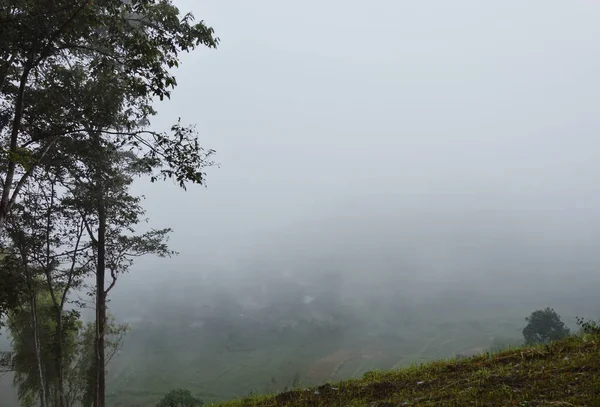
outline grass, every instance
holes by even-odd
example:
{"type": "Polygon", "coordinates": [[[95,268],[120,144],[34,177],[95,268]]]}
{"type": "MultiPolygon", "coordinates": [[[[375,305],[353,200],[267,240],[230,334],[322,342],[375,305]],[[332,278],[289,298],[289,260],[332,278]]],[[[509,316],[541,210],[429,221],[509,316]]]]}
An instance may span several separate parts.
{"type": "Polygon", "coordinates": [[[331,383],[308,389],[297,389],[269,396],[252,396],[216,405],[220,407],[262,407],[305,406],[384,407],[407,406],[515,406],[522,407],[545,406],[600,406],[600,336],[587,335],[582,337],[573,337],[547,345],[512,349],[492,354],[488,353],[461,360],[445,360],[388,372],[368,372],[363,378],[331,383]]]}

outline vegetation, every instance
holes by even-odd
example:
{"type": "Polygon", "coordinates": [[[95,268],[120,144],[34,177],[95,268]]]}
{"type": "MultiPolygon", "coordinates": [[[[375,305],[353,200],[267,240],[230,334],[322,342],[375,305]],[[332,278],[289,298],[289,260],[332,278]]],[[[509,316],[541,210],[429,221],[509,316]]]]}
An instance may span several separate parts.
{"type": "MultiPolygon", "coordinates": [[[[143,197],[131,192],[135,178],[145,177],[152,182],[170,180],[181,188],[206,184],[206,168],[214,165],[213,150],[202,148],[195,128],[177,121],[165,133],[152,129],[155,99],[168,99],[177,82],[172,69],[179,67],[181,54],[203,46],[213,49],[219,43],[212,29],[189,14],[181,14],[171,0],[0,0],[0,328],[8,328],[12,351],[0,354],[0,369],[12,373],[20,405],[47,407],[106,407],[106,395],[115,407],[127,405],[192,406],[254,392],[284,392],[272,397],[249,397],[228,405],[361,405],[365,403],[517,405],[548,403],[592,404],[598,401],[598,326],[593,322],[580,323],[582,336],[557,342],[571,332],[552,308],[533,312],[522,334],[528,344],[540,346],[472,358],[473,354],[519,344],[519,327],[507,321],[471,318],[464,314],[451,322],[439,308],[417,305],[434,317],[424,318],[404,303],[394,287],[386,294],[351,304],[342,300],[340,269],[322,273],[311,283],[270,275],[259,288],[254,275],[236,289],[213,286],[192,295],[208,299],[206,304],[186,303],[180,308],[162,306],[146,313],[165,322],[160,328],[146,321],[133,329],[131,346],[121,346],[128,329],[109,314],[111,291],[140,255],[167,257],[177,254],[167,245],[171,229],[148,229],[143,197]],[[430,361],[454,353],[458,359],[397,371],[410,363],[430,361]],[[322,382],[360,376],[373,369],[386,369],[390,373],[366,373],[365,378],[301,389],[322,382]],[[90,323],[81,316],[89,303],[95,312],[90,323]],[[132,374],[133,359],[144,366],[132,374]],[[175,320],[167,314],[174,309],[181,314],[175,320]],[[261,293],[258,299],[245,293],[261,293]]],[[[462,292],[452,302],[457,308],[465,296],[462,292]]]]}
{"type": "Polygon", "coordinates": [[[588,335],[573,337],[544,345],[530,346],[492,354],[488,353],[463,360],[440,361],[390,372],[370,372],[361,379],[344,381],[306,389],[298,389],[270,396],[254,396],[218,405],[223,407],[328,406],[366,406],[370,407],[425,406],[592,406],[600,404],[600,336],[588,335]]]}
{"type": "Polygon", "coordinates": [[[120,274],[127,272],[136,257],[148,254],[167,256],[174,254],[165,243],[170,229],[137,231],[145,216],[140,197],[131,195],[130,188],[135,176],[147,176],[152,181],[171,179],[184,189],[189,184],[205,184],[204,168],[212,164],[212,151],[201,148],[194,128],[176,122],[168,133],[151,130],[149,121],[156,113],[152,106],[154,97],[163,100],[177,84],[171,70],[179,65],[179,55],[201,46],[216,47],[218,40],[203,22],[194,23],[192,14],[182,15],[170,1],[122,0],[95,1],[89,0],[27,1],[3,0],[0,4],[0,162],[2,191],[0,198],[0,248],[2,255],[0,294],[0,318],[8,316],[15,353],[4,363],[14,370],[20,401],[26,405],[68,407],[76,404],[105,406],[106,343],[111,331],[107,310],[108,295],[120,274]],[[77,341],[82,326],[78,309],[83,303],[72,298],[87,289],[94,300],[96,315],[93,329],[88,327],[77,341]],[[83,364],[85,368],[74,365],[74,360],[83,364]]]}
{"type": "Polygon", "coordinates": [[[558,314],[551,308],[545,308],[547,309],[534,311],[530,316],[526,318],[527,324],[523,331],[524,338],[527,344],[547,343],[567,337],[570,333],[570,331],[565,325],[558,314]]]}
{"type": "MultiPolygon", "coordinates": [[[[19,397],[23,406],[34,406],[37,399],[43,398],[52,404],[58,404],[63,390],[66,405],[76,405],[78,401],[85,405],[90,405],[93,400],[93,390],[91,386],[93,374],[95,326],[91,322],[84,326],[79,319],[79,313],[72,311],[63,313],[63,326],[60,332],[56,323],[53,303],[48,292],[40,292],[36,301],[37,309],[40,358],[40,365],[38,366],[33,332],[34,328],[31,316],[31,309],[26,305],[11,312],[8,318],[8,326],[13,348],[11,366],[15,373],[14,383],[18,391],[19,397]],[[61,352],[59,361],[57,351],[59,340],[61,352]],[[64,376],[57,373],[60,368],[65,370],[64,376]],[[40,380],[38,368],[44,373],[40,380]],[[63,338],[56,338],[61,332],[63,338]]],[[[110,318],[108,324],[106,345],[108,354],[112,357],[122,344],[122,338],[128,327],[115,324],[114,318],[110,318]]]]}
{"type": "Polygon", "coordinates": [[[199,407],[203,406],[204,402],[200,399],[192,395],[190,391],[186,389],[174,389],[167,393],[163,398],[155,407],[199,407]]]}
{"type": "Polygon", "coordinates": [[[9,265],[12,259],[6,256],[0,259],[0,328],[2,327],[8,312],[18,306],[20,297],[25,290],[25,277],[16,268],[9,265]]]}
{"type": "MultiPolygon", "coordinates": [[[[402,315],[380,311],[376,314],[368,314],[360,304],[349,306],[334,321],[343,327],[341,336],[333,331],[328,336],[312,320],[328,321],[331,314],[330,304],[323,305],[317,300],[297,308],[291,307],[280,316],[274,315],[275,307],[252,311],[244,309],[242,318],[232,299],[214,304],[208,301],[213,293],[218,298],[226,298],[225,293],[215,292],[214,286],[203,288],[190,287],[200,304],[193,310],[187,296],[180,293],[157,303],[157,307],[137,311],[144,317],[133,323],[122,352],[115,360],[108,378],[108,404],[117,407],[139,407],[156,404],[172,387],[185,387],[209,404],[253,394],[270,394],[301,387],[307,387],[361,377],[368,371],[389,371],[454,356],[464,359],[489,349],[502,350],[521,346],[524,316],[529,314],[526,309],[511,313],[504,309],[440,309],[431,304],[421,304],[417,307],[406,304],[402,315]],[[413,310],[430,317],[412,319],[413,310]],[[179,295],[182,303],[180,308],[175,304],[179,295]]],[[[574,311],[560,303],[562,312],[570,324],[574,311]]],[[[129,310],[115,303],[114,307],[124,314],[129,310]]],[[[343,309],[341,300],[334,309],[343,309]]],[[[264,296],[270,298],[268,290],[264,296]]]]}
{"type": "MultiPolygon", "coordinates": [[[[35,328],[31,317],[32,311],[30,303],[11,312],[8,319],[8,324],[12,339],[13,357],[13,366],[15,370],[15,383],[22,403],[26,406],[32,406],[38,397],[43,397],[47,400],[55,400],[59,397],[58,380],[58,366],[55,349],[60,346],[62,350],[60,365],[63,366],[73,361],[75,357],[78,326],[77,321],[73,314],[63,316],[62,338],[57,338],[58,333],[54,317],[54,309],[47,292],[39,292],[36,301],[37,311],[37,336],[33,332],[35,328]],[[36,362],[38,348],[40,352],[40,365],[36,362]],[[40,376],[37,368],[41,368],[42,376],[40,376]],[[59,346],[52,346],[60,342],[59,346]],[[39,344],[34,341],[39,339],[39,344]]],[[[71,394],[77,393],[78,389],[72,388],[71,394]]]]}
{"type": "Polygon", "coordinates": [[[584,318],[578,317],[575,319],[577,320],[577,324],[580,328],[580,330],[579,334],[582,335],[590,334],[593,335],[600,335],[600,324],[598,324],[598,322],[591,320],[585,320],[584,318]]]}

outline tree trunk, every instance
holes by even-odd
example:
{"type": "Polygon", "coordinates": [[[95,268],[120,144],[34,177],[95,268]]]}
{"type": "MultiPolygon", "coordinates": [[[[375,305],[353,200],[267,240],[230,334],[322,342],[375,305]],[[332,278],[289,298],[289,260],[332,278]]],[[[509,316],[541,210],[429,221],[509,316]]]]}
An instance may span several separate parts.
{"type": "Polygon", "coordinates": [[[27,81],[31,70],[32,61],[29,61],[24,68],[20,80],[18,92],[15,103],[15,109],[10,136],[9,152],[9,159],[7,171],[3,183],[4,187],[0,199],[0,232],[5,231],[5,222],[10,210],[10,195],[16,169],[16,163],[14,159],[11,159],[10,155],[16,152],[18,145],[18,136],[21,124],[23,113],[23,103],[27,81]]]}
{"type": "MultiPolygon", "coordinates": [[[[105,276],[106,256],[106,232],[107,220],[104,196],[105,192],[102,177],[102,164],[97,162],[96,175],[97,203],[98,222],[97,239],[98,250],[97,257],[96,284],[96,381],[95,386],[96,390],[95,407],[105,407],[105,341],[106,307],[105,276]]],[[[101,149],[99,138],[97,135],[98,149],[101,149]]]]}
{"type": "Polygon", "coordinates": [[[28,257],[24,245],[23,232],[20,231],[16,240],[19,249],[26,281],[30,310],[33,335],[35,359],[36,361],[39,379],[39,395],[40,407],[47,407],[48,397],[47,390],[48,384],[45,380],[46,374],[42,361],[40,335],[37,310],[37,288],[33,276],[33,272],[29,266],[28,257]]]}
{"type": "Polygon", "coordinates": [[[63,342],[63,331],[62,308],[55,305],[56,309],[56,345],[56,363],[57,373],[58,389],[59,407],[67,407],[65,395],[64,379],[63,342]]]}
{"type": "MultiPolygon", "coordinates": [[[[50,387],[48,381],[45,381],[44,386],[44,394],[46,405],[50,407],[51,406],[50,402],[51,398],[51,394],[50,387]]],[[[45,377],[47,377],[47,373],[45,370],[43,373],[45,377]]]]}
{"type": "Polygon", "coordinates": [[[30,300],[31,315],[33,326],[33,330],[35,353],[40,383],[40,407],[46,407],[46,386],[44,378],[44,370],[42,364],[41,349],[41,345],[39,335],[39,326],[37,318],[37,306],[36,293],[31,284],[30,285],[30,289],[31,293],[30,300]]]}
{"type": "Polygon", "coordinates": [[[99,212],[98,243],[98,259],[96,283],[96,360],[96,402],[95,407],[104,407],[105,403],[105,354],[104,350],[105,334],[106,310],[106,296],[104,291],[105,279],[105,241],[106,219],[103,206],[99,212]]]}

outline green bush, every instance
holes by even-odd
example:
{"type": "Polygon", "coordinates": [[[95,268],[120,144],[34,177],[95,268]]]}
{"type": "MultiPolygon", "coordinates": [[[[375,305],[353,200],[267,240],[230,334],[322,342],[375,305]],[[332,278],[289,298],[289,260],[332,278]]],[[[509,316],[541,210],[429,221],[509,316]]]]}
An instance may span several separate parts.
{"type": "Polygon", "coordinates": [[[582,334],[586,334],[599,335],[600,333],[600,324],[592,320],[590,320],[586,321],[582,318],[577,317],[577,324],[580,328],[580,333],[582,334]]]}
{"type": "Polygon", "coordinates": [[[155,407],[199,407],[203,406],[204,402],[200,399],[192,395],[190,391],[186,389],[173,389],[166,394],[163,398],[155,407]]]}

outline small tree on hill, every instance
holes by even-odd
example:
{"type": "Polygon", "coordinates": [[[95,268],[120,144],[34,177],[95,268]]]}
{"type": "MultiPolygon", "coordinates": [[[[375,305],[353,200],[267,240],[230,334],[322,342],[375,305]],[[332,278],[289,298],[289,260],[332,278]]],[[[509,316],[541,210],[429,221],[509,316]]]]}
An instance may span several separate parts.
{"type": "Polygon", "coordinates": [[[192,395],[190,391],[186,389],[175,389],[168,392],[163,398],[155,407],[199,407],[203,406],[204,402],[200,399],[192,395]]]}
{"type": "Polygon", "coordinates": [[[551,308],[545,308],[547,309],[534,311],[526,320],[528,322],[527,326],[523,329],[523,335],[527,344],[532,344],[547,343],[564,338],[570,335],[570,331],[561,320],[560,316],[551,308]]]}

